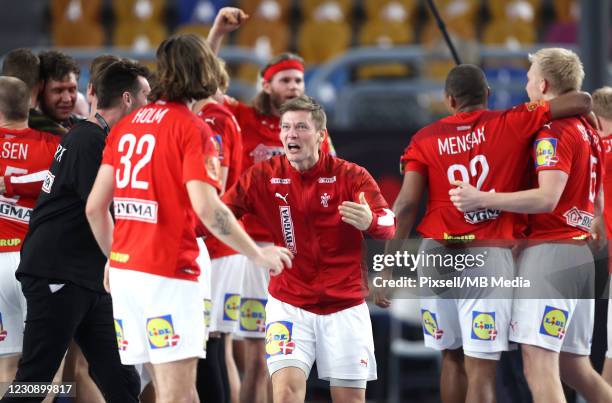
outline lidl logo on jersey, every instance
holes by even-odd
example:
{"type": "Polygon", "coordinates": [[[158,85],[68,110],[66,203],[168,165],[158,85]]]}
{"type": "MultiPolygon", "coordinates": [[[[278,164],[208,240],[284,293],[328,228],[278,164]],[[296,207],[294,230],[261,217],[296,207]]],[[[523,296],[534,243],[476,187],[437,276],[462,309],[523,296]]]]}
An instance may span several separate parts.
{"type": "Polygon", "coordinates": [[[464,213],[464,217],[465,221],[471,224],[477,224],[486,221],[493,220],[499,217],[501,213],[501,210],[493,209],[480,209],[482,210],[477,210],[464,213]]]}
{"type": "Polygon", "coordinates": [[[292,322],[282,321],[278,321],[267,324],[266,329],[265,345],[266,351],[266,358],[277,355],[287,355],[291,354],[295,348],[295,343],[292,339],[292,322]]]}
{"type": "Polygon", "coordinates": [[[558,161],[556,154],[557,142],[559,141],[555,138],[543,138],[537,140],[535,144],[536,167],[550,167],[555,166],[558,161]]]}
{"type": "Polygon", "coordinates": [[[566,328],[568,317],[568,311],[550,306],[547,305],[545,308],[539,332],[541,334],[561,339],[565,336],[566,328]]]}
{"type": "Polygon", "coordinates": [[[27,224],[29,223],[30,217],[33,209],[26,207],[0,201],[0,218],[20,223],[27,224]]]}
{"type": "Polygon", "coordinates": [[[128,341],[125,338],[123,325],[123,321],[120,319],[114,319],[114,323],[117,340],[118,347],[120,351],[124,351],[126,350],[128,345],[128,341]]]}
{"type": "Polygon", "coordinates": [[[226,293],[224,299],[224,308],[223,319],[229,321],[234,321],[238,320],[240,314],[241,298],[240,294],[234,294],[226,293]]]}
{"type": "Polygon", "coordinates": [[[566,211],[563,215],[566,219],[566,223],[570,226],[576,227],[584,230],[588,232],[591,228],[594,217],[593,214],[580,210],[574,206],[570,210],[566,211]]]}
{"type": "Polygon", "coordinates": [[[265,331],[265,310],[266,300],[246,298],[241,300],[240,317],[240,329],[244,331],[263,332],[265,331]]]}
{"type": "Polygon", "coordinates": [[[114,198],[114,211],[115,219],[131,220],[152,223],[157,223],[158,213],[158,202],[153,201],[129,198],[114,198]]]}
{"type": "Polygon", "coordinates": [[[2,315],[0,312],[0,342],[4,341],[6,338],[8,334],[7,330],[6,330],[3,328],[2,315]]]}
{"type": "Polygon", "coordinates": [[[485,312],[473,311],[472,314],[473,319],[472,324],[471,339],[478,340],[485,340],[492,341],[496,339],[497,334],[495,318],[495,312],[485,312]]]}
{"type": "Polygon", "coordinates": [[[211,319],[212,305],[212,301],[209,299],[204,299],[203,302],[203,306],[204,324],[206,328],[210,328],[211,319]]]}
{"type": "Polygon", "coordinates": [[[50,193],[54,182],[55,176],[49,171],[47,171],[46,176],[43,182],[42,189],[40,189],[46,193],[50,193]]]}
{"type": "Polygon", "coordinates": [[[279,206],[280,212],[281,229],[283,234],[285,245],[294,255],[297,254],[297,250],[295,237],[294,230],[294,225],[292,220],[291,211],[289,206],[279,206]]]}
{"type": "Polygon", "coordinates": [[[180,336],[176,334],[173,326],[172,315],[165,315],[146,319],[146,328],[149,344],[152,349],[158,349],[176,346],[180,340],[180,336]]]}
{"type": "Polygon", "coordinates": [[[425,336],[430,336],[437,340],[441,339],[444,332],[439,327],[437,321],[436,314],[428,310],[421,309],[422,321],[423,331],[425,336]]]}

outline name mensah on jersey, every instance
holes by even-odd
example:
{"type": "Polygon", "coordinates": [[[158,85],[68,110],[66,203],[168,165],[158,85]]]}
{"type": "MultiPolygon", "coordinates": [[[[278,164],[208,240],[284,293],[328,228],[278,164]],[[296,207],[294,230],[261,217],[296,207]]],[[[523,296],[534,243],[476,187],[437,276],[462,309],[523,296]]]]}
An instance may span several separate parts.
{"type": "Polygon", "coordinates": [[[438,147],[440,155],[447,154],[457,154],[471,150],[473,147],[486,141],[484,127],[479,127],[475,131],[462,135],[449,137],[442,139],[438,139],[438,147]]]}

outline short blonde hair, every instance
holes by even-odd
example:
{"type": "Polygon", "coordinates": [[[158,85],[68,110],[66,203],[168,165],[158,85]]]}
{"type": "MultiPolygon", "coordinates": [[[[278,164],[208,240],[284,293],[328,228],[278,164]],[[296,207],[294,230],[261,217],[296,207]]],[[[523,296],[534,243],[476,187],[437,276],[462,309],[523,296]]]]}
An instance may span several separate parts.
{"type": "Polygon", "coordinates": [[[570,50],[562,48],[544,48],[529,56],[530,62],[538,67],[542,76],[551,85],[551,90],[556,96],[571,91],[580,90],[585,75],[582,63],[576,53],[570,50]]]}
{"type": "Polygon", "coordinates": [[[605,119],[612,120],[612,87],[606,86],[596,90],[592,95],[593,105],[593,111],[597,116],[605,119]]]}

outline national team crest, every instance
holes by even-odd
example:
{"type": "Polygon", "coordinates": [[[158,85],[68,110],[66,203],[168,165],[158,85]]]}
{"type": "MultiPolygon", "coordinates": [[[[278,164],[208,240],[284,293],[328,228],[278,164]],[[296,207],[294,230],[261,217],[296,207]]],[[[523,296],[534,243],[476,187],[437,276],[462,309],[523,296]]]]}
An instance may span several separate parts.
{"type": "Polygon", "coordinates": [[[322,195],[321,196],[321,203],[323,207],[327,208],[329,205],[328,203],[331,197],[329,194],[325,193],[322,195]]]}

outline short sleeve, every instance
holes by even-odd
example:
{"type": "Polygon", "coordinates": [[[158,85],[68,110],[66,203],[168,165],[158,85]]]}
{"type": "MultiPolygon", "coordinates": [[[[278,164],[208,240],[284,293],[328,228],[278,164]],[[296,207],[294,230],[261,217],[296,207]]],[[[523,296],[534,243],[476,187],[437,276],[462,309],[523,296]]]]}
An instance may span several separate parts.
{"type": "Polygon", "coordinates": [[[114,135],[115,132],[111,131],[111,132],[107,137],[105,142],[105,146],[103,152],[102,160],[102,164],[107,164],[112,166],[116,165],[114,163],[114,158],[113,141],[115,136],[114,135]]]}
{"type": "Polygon", "coordinates": [[[415,135],[409,144],[404,151],[404,152],[400,159],[400,173],[403,174],[409,171],[414,171],[419,173],[423,175],[427,175],[427,165],[426,160],[419,146],[415,135]]]}
{"type": "Polygon", "coordinates": [[[218,181],[210,177],[206,168],[207,159],[206,155],[208,146],[208,151],[210,154],[210,144],[206,144],[211,140],[211,133],[209,128],[203,123],[194,119],[192,122],[197,122],[197,124],[190,123],[185,125],[182,134],[181,151],[183,156],[182,179],[183,183],[193,180],[199,180],[208,183],[218,188],[218,181]]]}
{"type": "Polygon", "coordinates": [[[556,129],[543,128],[536,136],[533,148],[533,156],[535,163],[535,167],[537,172],[545,170],[560,170],[569,174],[572,164],[574,144],[572,143],[573,136],[564,136],[556,129]]]}

